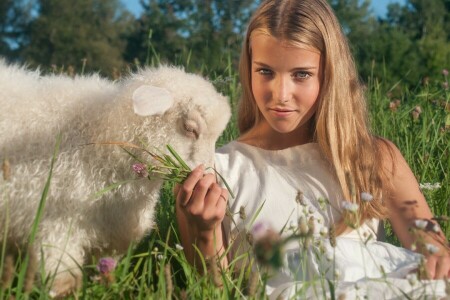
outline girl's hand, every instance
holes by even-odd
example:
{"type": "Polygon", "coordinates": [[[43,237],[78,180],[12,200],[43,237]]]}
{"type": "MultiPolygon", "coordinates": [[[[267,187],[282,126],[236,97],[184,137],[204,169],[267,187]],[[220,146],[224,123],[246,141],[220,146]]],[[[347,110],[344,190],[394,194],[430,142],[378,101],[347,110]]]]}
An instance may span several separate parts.
{"type": "Polygon", "coordinates": [[[192,172],[181,186],[176,187],[176,201],[178,211],[183,214],[193,230],[202,233],[213,232],[221,223],[225,215],[226,207],[228,196],[227,190],[220,187],[216,182],[216,178],[214,174],[204,174],[204,166],[200,165],[192,171],[192,172]]]}
{"type": "Polygon", "coordinates": [[[431,255],[426,257],[425,268],[429,279],[437,279],[450,278],[450,256],[445,256],[431,255]]]}
{"type": "MultiPolygon", "coordinates": [[[[221,224],[225,215],[227,205],[228,191],[217,184],[215,174],[204,174],[204,167],[200,165],[192,171],[182,185],[176,186],[174,191],[176,198],[176,213],[181,239],[187,259],[194,265],[197,252],[193,245],[195,245],[205,257],[212,257],[224,253],[224,239],[221,224]]],[[[227,264],[224,257],[221,265],[227,264]]]]}

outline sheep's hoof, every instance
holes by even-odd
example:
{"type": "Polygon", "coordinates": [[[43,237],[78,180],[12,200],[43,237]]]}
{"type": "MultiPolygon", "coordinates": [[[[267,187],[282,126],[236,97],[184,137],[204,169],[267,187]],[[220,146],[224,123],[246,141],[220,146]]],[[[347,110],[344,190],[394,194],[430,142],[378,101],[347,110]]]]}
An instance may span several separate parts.
{"type": "Polygon", "coordinates": [[[64,272],[59,274],[54,278],[49,294],[50,297],[54,299],[59,299],[67,296],[75,292],[80,288],[82,280],[81,274],[75,274],[67,272],[64,272]]]}

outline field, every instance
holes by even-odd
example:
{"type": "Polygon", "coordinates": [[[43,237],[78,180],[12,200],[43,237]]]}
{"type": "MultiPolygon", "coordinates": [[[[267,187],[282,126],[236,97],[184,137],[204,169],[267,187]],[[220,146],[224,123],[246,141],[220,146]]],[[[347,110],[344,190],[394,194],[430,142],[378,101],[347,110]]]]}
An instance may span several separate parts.
{"type": "MultiPolygon", "coordinates": [[[[233,299],[239,298],[262,299],[264,294],[264,283],[249,269],[235,270],[232,263],[230,270],[222,270],[212,267],[202,276],[188,264],[179,245],[174,215],[174,202],[171,183],[167,183],[164,187],[157,214],[158,226],[147,238],[138,245],[133,245],[125,256],[119,259],[115,268],[101,273],[95,264],[84,267],[84,279],[82,288],[77,295],[70,295],[69,299],[233,299]]],[[[398,146],[412,169],[435,216],[442,217],[440,225],[447,238],[450,238],[450,225],[445,216],[449,216],[450,206],[450,92],[448,88],[448,75],[444,72],[440,78],[433,78],[412,88],[403,86],[401,82],[394,84],[387,84],[378,79],[370,79],[367,84],[367,96],[370,112],[373,133],[391,140],[398,146]]],[[[5,254],[5,249],[0,249],[0,271],[3,270],[0,282],[0,299],[49,299],[48,291],[44,284],[30,275],[33,268],[28,267],[33,258],[25,255],[23,261],[11,261],[5,254]]],[[[211,79],[219,90],[230,97],[233,110],[235,111],[239,94],[237,74],[230,68],[221,76],[211,75],[211,79]]],[[[228,127],[218,142],[217,147],[237,137],[235,113],[228,127]]],[[[387,223],[386,225],[387,239],[390,243],[399,244],[387,223]]],[[[207,271],[206,261],[203,269],[207,271]]]]}

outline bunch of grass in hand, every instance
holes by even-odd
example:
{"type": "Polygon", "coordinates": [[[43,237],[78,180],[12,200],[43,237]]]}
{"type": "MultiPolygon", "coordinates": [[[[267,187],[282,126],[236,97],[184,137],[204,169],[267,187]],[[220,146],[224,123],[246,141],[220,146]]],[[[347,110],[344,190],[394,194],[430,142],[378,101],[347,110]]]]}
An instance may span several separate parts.
{"type": "MultiPolygon", "coordinates": [[[[171,145],[165,145],[170,154],[166,154],[159,150],[156,152],[152,152],[142,147],[130,143],[122,142],[105,142],[99,144],[115,145],[119,146],[137,161],[131,166],[134,172],[140,177],[144,177],[150,180],[156,179],[160,179],[176,184],[182,184],[192,171],[191,169],[175,150],[171,145]],[[137,149],[148,155],[154,160],[152,162],[148,162],[143,159],[126,148],[137,149]]],[[[217,176],[221,179],[228,191],[231,197],[235,197],[226,181],[213,167],[207,167],[206,170],[212,169],[217,176]]]]}

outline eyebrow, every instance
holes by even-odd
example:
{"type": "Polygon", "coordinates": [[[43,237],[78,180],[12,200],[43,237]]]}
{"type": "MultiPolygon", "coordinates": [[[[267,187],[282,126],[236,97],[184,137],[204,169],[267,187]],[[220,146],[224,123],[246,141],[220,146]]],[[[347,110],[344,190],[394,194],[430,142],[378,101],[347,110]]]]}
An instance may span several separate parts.
{"type": "MultiPolygon", "coordinates": [[[[319,68],[315,66],[311,66],[305,65],[307,66],[295,67],[293,68],[289,71],[304,70],[314,70],[319,68]]],[[[272,68],[270,66],[264,63],[256,61],[253,61],[252,63],[262,67],[272,68]]]]}

